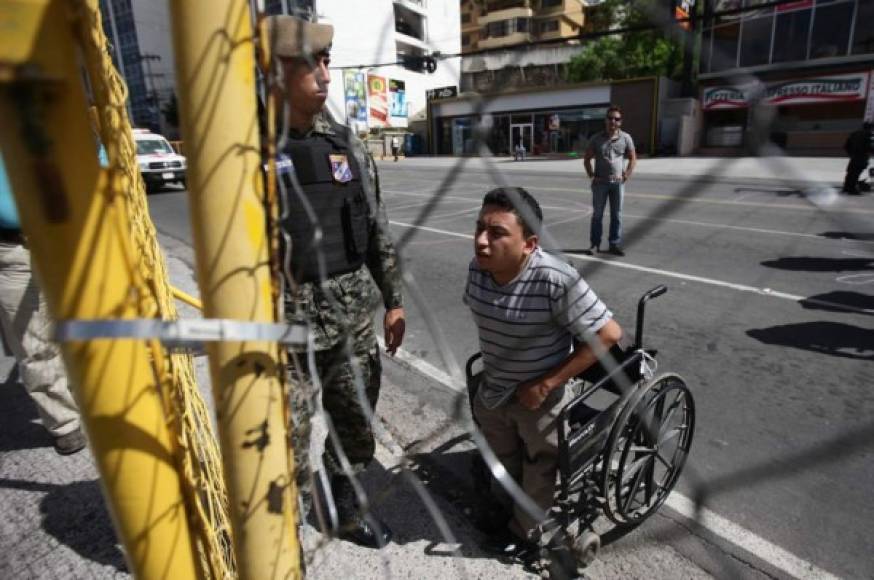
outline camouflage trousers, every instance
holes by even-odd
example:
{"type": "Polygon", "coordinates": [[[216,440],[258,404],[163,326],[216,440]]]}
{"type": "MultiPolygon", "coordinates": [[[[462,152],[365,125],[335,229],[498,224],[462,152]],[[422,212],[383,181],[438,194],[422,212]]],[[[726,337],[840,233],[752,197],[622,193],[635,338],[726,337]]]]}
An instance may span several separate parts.
{"type": "MultiPolygon", "coordinates": [[[[311,372],[316,372],[321,384],[321,397],[323,406],[337,434],[343,450],[355,473],[363,471],[375,454],[375,441],[372,426],[361,400],[356,382],[356,372],[360,378],[363,394],[372,411],[377,403],[381,378],[381,364],[378,344],[369,320],[366,329],[353,334],[349,341],[349,354],[344,340],[330,349],[315,352],[315,369],[307,368],[306,353],[296,353],[298,364],[290,367],[291,391],[290,399],[292,422],[291,432],[295,458],[295,477],[300,492],[306,497],[312,494],[310,453],[312,409],[316,409],[315,392],[311,372]]],[[[325,445],[323,460],[328,476],[344,473],[336,449],[329,437],[325,445]]]]}

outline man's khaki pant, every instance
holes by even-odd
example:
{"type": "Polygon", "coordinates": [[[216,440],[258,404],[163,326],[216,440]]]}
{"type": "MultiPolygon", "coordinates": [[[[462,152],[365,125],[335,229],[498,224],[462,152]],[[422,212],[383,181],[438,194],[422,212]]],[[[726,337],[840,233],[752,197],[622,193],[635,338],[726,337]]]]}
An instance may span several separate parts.
{"type": "Polygon", "coordinates": [[[0,323],[5,340],[17,360],[20,378],[38,410],[42,423],[52,436],[56,437],[70,433],[79,427],[79,414],[75,403],[69,391],[66,372],[58,347],[50,339],[51,327],[44,298],[36,285],[31,268],[30,252],[20,244],[0,242],[0,323]]]}
{"type": "MultiPolygon", "coordinates": [[[[537,410],[529,410],[522,406],[515,397],[495,409],[488,409],[482,403],[479,396],[475,398],[474,413],[484,436],[507,471],[537,505],[545,511],[549,510],[553,503],[558,463],[558,447],[557,420],[562,407],[573,398],[572,390],[565,386],[552,392],[537,410]]],[[[509,525],[511,531],[522,539],[530,538],[540,522],[532,518],[514,502],[513,517],[509,525]]],[[[503,495],[503,491],[495,490],[496,494],[503,495]]]]}

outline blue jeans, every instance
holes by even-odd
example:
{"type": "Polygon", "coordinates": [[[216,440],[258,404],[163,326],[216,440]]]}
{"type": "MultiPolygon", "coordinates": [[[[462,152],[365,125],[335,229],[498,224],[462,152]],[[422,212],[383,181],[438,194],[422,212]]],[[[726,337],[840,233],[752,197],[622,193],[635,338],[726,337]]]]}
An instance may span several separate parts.
{"type": "Polygon", "coordinates": [[[593,180],[591,185],[593,196],[593,212],[591,221],[590,240],[592,246],[600,246],[603,229],[603,214],[608,201],[610,206],[610,218],[608,242],[612,246],[620,246],[622,238],[622,221],[621,217],[624,189],[624,184],[620,182],[611,182],[604,180],[593,180]]]}

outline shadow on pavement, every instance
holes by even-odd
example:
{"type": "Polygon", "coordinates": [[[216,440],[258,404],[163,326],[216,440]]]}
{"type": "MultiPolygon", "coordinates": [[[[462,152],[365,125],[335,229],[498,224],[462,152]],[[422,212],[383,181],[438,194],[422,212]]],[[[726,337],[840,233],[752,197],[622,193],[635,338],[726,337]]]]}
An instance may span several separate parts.
{"type": "Polygon", "coordinates": [[[746,331],[747,335],[765,344],[785,346],[849,359],[874,361],[874,330],[837,322],[823,321],[782,325],[761,329],[753,329],[746,331]]]}
{"type": "Polygon", "coordinates": [[[862,271],[874,269],[874,258],[827,258],[805,257],[785,257],[780,259],[761,262],[761,265],[772,268],[791,271],[829,272],[862,271]]]}
{"type": "Polygon", "coordinates": [[[874,296],[857,292],[843,291],[834,291],[808,297],[799,302],[805,309],[844,313],[847,310],[839,306],[844,306],[855,309],[864,310],[870,310],[874,314],[874,296]],[[838,306],[832,307],[823,303],[832,303],[838,306]]]}
{"type": "Polygon", "coordinates": [[[399,467],[387,470],[375,461],[361,478],[368,493],[376,514],[390,526],[394,534],[393,542],[402,545],[423,540],[428,543],[423,552],[429,556],[448,557],[485,557],[479,548],[469,540],[471,522],[456,515],[466,513],[466,504],[472,499],[473,491],[470,482],[465,482],[443,467],[444,462],[449,461],[458,466],[461,459],[437,452],[410,456],[409,471],[419,479],[428,493],[437,501],[439,510],[459,548],[454,550],[442,533],[410,481],[410,475],[399,467]],[[440,506],[441,500],[451,503],[456,511],[447,510],[440,506]]]}
{"type": "Polygon", "coordinates": [[[841,239],[865,241],[874,241],[874,233],[856,233],[837,231],[827,231],[818,235],[831,239],[841,239]]]}
{"type": "Polygon", "coordinates": [[[79,481],[63,485],[0,478],[0,488],[46,493],[40,504],[43,530],[84,558],[101,564],[115,567],[118,571],[126,571],[127,567],[114,532],[110,518],[106,509],[98,480],[79,481]]]}
{"type": "Polygon", "coordinates": [[[17,370],[13,370],[0,387],[0,440],[0,452],[39,448],[52,446],[52,439],[39,422],[36,408],[24,388],[19,382],[17,370]]]}

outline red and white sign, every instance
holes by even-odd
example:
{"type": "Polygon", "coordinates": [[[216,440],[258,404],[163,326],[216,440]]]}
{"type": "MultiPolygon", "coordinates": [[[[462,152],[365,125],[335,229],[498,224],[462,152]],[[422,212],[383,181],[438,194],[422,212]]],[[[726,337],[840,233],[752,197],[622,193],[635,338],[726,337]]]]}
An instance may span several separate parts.
{"type": "MultiPolygon", "coordinates": [[[[777,105],[788,105],[833,102],[849,102],[863,100],[868,92],[869,72],[816,77],[771,83],[766,86],[762,104],[777,105]]],[[[730,109],[747,108],[752,100],[755,85],[731,86],[708,87],[702,90],[702,103],[704,110],[730,109]]]]}
{"type": "Polygon", "coordinates": [[[373,75],[367,75],[368,93],[369,127],[387,127],[389,114],[388,89],[387,83],[385,77],[373,75]]]}

